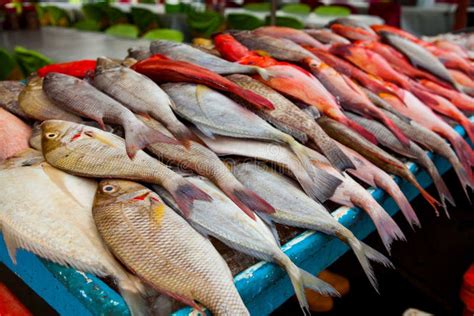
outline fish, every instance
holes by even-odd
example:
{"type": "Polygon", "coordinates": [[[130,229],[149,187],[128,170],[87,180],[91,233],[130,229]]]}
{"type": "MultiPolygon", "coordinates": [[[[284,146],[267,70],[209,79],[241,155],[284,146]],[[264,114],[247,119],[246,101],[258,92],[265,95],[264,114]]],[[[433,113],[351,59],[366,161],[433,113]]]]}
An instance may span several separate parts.
{"type": "Polygon", "coordinates": [[[423,47],[410,40],[394,34],[386,32],[382,32],[382,38],[392,46],[403,53],[411,62],[414,66],[420,67],[442,79],[456,87],[457,85],[444,65],[440,61],[437,57],[433,56],[434,55],[423,47]]]}
{"type": "Polygon", "coordinates": [[[140,61],[148,58],[152,56],[152,54],[149,48],[145,47],[133,47],[128,49],[128,53],[127,58],[132,58],[138,61],[140,61]]]}
{"type": "Polygon", "coordinates": [[[474,179],[473,176],[471,166],[473,165],[474,155],[470,146],[466,142],[453,128],[437,115],[428,107],[419,100],[418,98],[408,91],[404,91],[405,96],[402,104],[398,102],[393,102],[392,98],[382,97],[391,104],[396,111],[438,134],[450,142],[459,159],[463,165],[470,179],[474,179]]]}
{"type": "Polygon", "coordinates": [[[449,72],[458,85],[460,86],[462,91],[466,94],[472,97],[474,96],[474,81],[468,76],[462,72],[454,69],[448,69],[449,72]]]}
{"type": "Polygon", "coordinates": [[[398,185],[391,176],[358,153],[350,148],[338,143],[340,147],[352,160],[356,167],[356,168],[347,171],[348,173],[369,185],[383,189],[385,192],[389,194],[398,206],[411,227],[414,229],[414,226],[421,227],[421,224],[412,206],[398,185]]]}
{"type": "Polygon", "coordinates": [[[10,258],[16,264],[16,249],[22,248],[43,258],[87,273],[92,273],[100,277],[111,277],[117,284],[120,292],[127,303],[132,315],[147,315],[146,304],[143,298],[144,290],[141,282],[124,270],[114,258],[103,242],[98,232],[92,216],[92,205],[97,186],[96,181],[75,176],[61,171],[44,162],[35,165],[12,168],[0,171],[0,182],[2,186],[0,221],[2,228],[2,232],[10,258]]]}
{"type": "MultiPolygon", "coordinates": [[[[147,149],[154,155],[166,163],[189,169],[200,175],[208,178],[214,183],[238,206],[247,214],[254,219],[255,217],[253,210],[266,213],[271,213],[275,211],[270,204],[253,192],[242,185],[232,174],[216,154],[198,142],[192,141],[188,149],[181,145],[165,144],[151,144],[147,149]]],[[[153,119],[139,116],[140,119],[148,126],[159,131],[164,134],[172,137],[170,132],[162,125],[157,121],[153,119]]]]}
{"type": "Polygon", "coordinates": [[[467,59],[469,59],[469,53],[464,47],[448,40],[438,39],[432,42],[432,44],[438,48],[442,50],[451,52],[455,53],[461,57],[467,59]]]}
{"type": "MultiPolygon", "coordinates": [[[[269,227],[267,227],[263,220],[258,217],[256,222],[243,214],[240,209],[210,182],[205,179],[197,177],[188,177],[189,181],[203,190],[213,198],[211,203],[195,203],[198,208],[188,220],[195,229],[206,236],[211,236],[221,241],[229,247],[264,261],[273,262],[277,264],[287,272],[294,289],[301,308],[305,315],[309,315],[309,309],[304,289],[308,288],[323,294],[336,296],[340,294],[330,285],[307,272],[297,267],[285,253],[281,249],[269,227]]],[[[157,188],[158,192],[169,205],[173,206],[174,202],[168,195],[157,188]]]]}
{"type": "Polygon", "coordinates": [[[250,315],[235,287],[230,270],[225,262],[209,241],[194,230],[183,218],[168,207],[156,193],[138,183],[122,180],[102,180],[98,187],[92,210],[94,221],[101,236],[114,255],[130,270],[156,290],[201,311],[203,310],[196,302],[201,303],[215,315],[250,315]]]}
{"type": "Polygon", "coordinates": [[[218,90],[234,94],[246,100],[257,108],[263,108],[274,109],[273,104],[264,98],[240,87],[216,73],[196,65],[182,61],[171,60],[164,57],[159,57],[159,55],[154,55],[153,57],[139,62],[133,65],[132,69],[148,77],[157,82],[184,82],[202,84],[218,90]]]}
{"type": "Polygon", "coordinates": [[[150,50],[152,54],[159,54],[174,60],[187,62],[207,69],[221,75],[227,75],[236,73],[249,74],[254,74],[264,70],[262,70],[254,66],[248,66],[233,62],[230,62],[217,56],[205,52],[199,49],[187,44],[163,40],[152,41],[150,45],[150,50]]]}
{"type": "Polygon", "coordinates": [[[448,218],[450,217],[447,210],[446,201],[450,202],[453,205],[455,205],[454,199],[434,164],[425,151],[413,142],[410,142],[408,147],[401,144],[388,129],[378,122],[372,121],[371,120],[348,113],[351,118],[377,135],[379,141],[382,145],[399,154],[409,158],[413,159],[425,169],[432,179],[438,192],[442,205],[448,218]]]}
{"type": "Polygon", "coordinates": [[[226,77],[241,86],[265,97],[271,101],[275,106],[275,110],[271,111],[261,110],[256,113],[281,130],[295,137],[304,143],[309,140],[315,143],[318,148],[338,170],[344,170],[353,168],[353,164],[348,159],[338,148],[333,141],[319,126],[309,115],[300,109],[293,103],[282,95],[259,81],[244,75],[237,74],[226,77]]]}
{"type": "Polygon", "coordinates": [[[28,119],[28,116],[21,109],[18,104],[18,97],[21,91],[24,89],[25,85],[20,81],[6,80],[4,81],[0,81],[0,107],[23,119],[28,119]]]}
{"type": "Polygon", "coordinates": [[[119,102],[135,113],[149,116],[163,123],[166,127],[178,139],[184,141],[189,141],[196,138],[188,128],[178,120],[171,109],[171,99],[160,87],[147,77],[138,73],[131,69],[119,66],[119,67],[96,72],[93,81],[94,86],[119,102]]]}
{"type": "Polygon", "coordinates": [[[25,88],[20,93],[18,97],[18,104],[21,109],[28,117],[41,122],[45,120],[54,119],[65,120],[75,122],[81,122],[82,120],[80,117],[55,105],[47,96],[43,89],[43,78],[36,76],[30,78],[25,88]]]}
{"type": "Polygon", "coordinates": [[[474,188],[474,183],[470,180],[466,171],[456,155],[447,142],[447,141],[434,132],[428,129],[414,121],[406,117],[402,118],[385,109],[381,109],[388,116],[399,126],[410,139],[416,142],[425,148],[447,159],[454,169],[468,199],[469,199],[469,195],[467,192],[467,187],[474,188]]]}
{"type": "Polygon", "coordinates": [[[419,44],[424,44],[422,43],[424,42],[414,35],[408,32],[396,27],[384,24],[375,24],[370,26],[370,28],[376,32],[378,34],[383,37],[384,32],[389,34],[393,34],[419,44]]]}
{"type": "Polygon", "coordinates": [[[50,120],[42,123],[42,151],[47,162],[57,168],[79,176],[98,178],[115,178],[141,181],[163,185],[173,195],[184,214],[190,214],[194,200],[210,200],[209,196],[188,182],[181,176],[172,171],[163,164],[142,151],[138,151],[133,161],[127,158],[125,140],[115,135],[96,128],[70,122],[55,120],[50,120]]]}
{"type": "Polygon", "coordinates": [[[0,152],[0,162],[21,152],[29,147],[28,141],[31,136],[32,132],[30,127],[20,119],[14,115],[0,107],[0,145],[1,143],[0,152]]]}
{"type": "Polygon", "coordinates": [[[128,156],[132,158],[136,155],[137,151],[151,144],[159,142],[172,143],[176,143],[177,141],[149,128],[135,117],[133,113],[121,104],[98,90],[86,81],[78,79],[74,77],[57,73],[49,73],[44,77],[43,88],[47,96],[51,100],[57,105],[79,115],[87,117],[97,122],[102,129],[105,129],[104,121],[108,123],[115,124],[122,126],[125,131],[126,147],[128,156]]]}
{"type": "Polygon", "coordinates": [[[311,36],[320,42],[324,44],[349,44],[350,42],[348,39],[333,32],[331,29],[327,28],[324,28],[320,29],[305,29],[304,32],[311,36]]]}
{"type": "MultiPolygon", "coordinates": [[[[173,100],[174,109],[178,114],[191,122],[204,133],[212,136],[215,134],[239,138],[251,138],[284,143],[288,145],[302,163],[305,170],[312,177],[320,177],[317,173],[318,171],[314,169],[306,153],[306,148],[291,136],[276,129],[262,119],[257,115],[223,95],[203,85],[180,83],[173,84],[169,83],[162,86],[163,88],[173,100]]],[[[331,185],[331,179],[325,179],[325,186],[315,193],[318,199],[325,201],[334,189],[334,185],[331,185]]]]}
{"type": "Polygon", "coordinates": [[[351,25],[347,25],[338,23],[332,23],[329,27],[334,33],[338,34],[351,41],[375,41],[379,40],[379,36],[369,28],[364,28],[351,25]]]}
{"type": "Polygon", "coordinates": [[[359,20],[348,17],[341,17],[339,18],[333,19],[328,23],[327,23],[326,27],[329,27],[335,24],[337,24],[354,27],[354,28],[358,28],[363,29],[369,33],[375,34],[374,30],[367,24],[366,23],[359,20]]]}
{"type": "Polygon", "coordinates": [[[383,150],[362,138],[357,134],[346,128],[338,122],[326,117],[318,118],[318,124],[332,137],[348,147],[356,151],[380,168],[389,173],[399,176],[415,186],[427,202],[433,207],[436,213],[439,202],[426,191],[423,188],[418,182],[415,177],[406,166],[406,165],[383,150]]]}
{"type": "Polygon", "coordinates": [[[45,161],[41,151],[34,149],[30,148],[26,148],[26,149],[10,157],[4,161],[0,163],[0,170],[9,169],[20,167],[36,165],[45,161]]]}
{"type": "MultiPolygon", "coordinates": [[[[366,190],[348,176],[341,175],[336,169],[331,166],[323,156],[316,152],[308,149],[314,166],[326,172],[339,179],[340,183],[332,196],[331,195],[330,201],[350,207],[357,206],[366,211],[374,223],[380,236],[387,250],[390,250],[390,245],[394,239],[404,239],[404,235],[393,220],[373,198],[366,190]]],[[[214,151],[221,155],[228,154],[238,155],[246,157],[250,157],[270,162],[279,170],[291,172],[307,194],[307,187],[311,185],[311,180],[306,173],[301,174],[302,166],[298,159],[287,147],[277,144],[270,144],[255,140],[245,140],[233,139],[229,137],[218,137],[211,139],[199,133],[199,137],[214,151]]]]}
{"type": "Polygon", "coordinates": [[[256,29],[253,32],[258,35],[265,35],[277,38],[282,38],[286,39],[303,46],[308,46],[317,48],[325,50],[326,46],[303,31],[288,27],[276,26],[264,26],[256,29]]]}
{"type": "Polygon", "coordinates": [[[369,260],[380,263],[387,267],[393,267],[389,259],[374,249],[357,239],[352,232],[339,223],[327,210],[324,206],[309,198],[297,186],[294,182],[280,174],[266,167],[260,166],[254,163],[241,163],[233,168],[233,173],[248,187],[258,192],[273,204],[277,211],[271,217],[272,221],[285,225],[313,230],[337,237],[352,249],[374,289],[378,292],[378,284],[369,260]]]}
{"type": "Polygon", "coordinates": [[[474,112],[474,99],[467,95],[454,90],[448,89],[446,87],[442,86],[435,82],[428,80],[419,80],[419,83],[432,93],[439,95],[447,99],[453,103],[459,110],[469,112],[474,112]]]}
{"type": "Polygon", "coordinates": [[[440,49],[433,45],[431,45],[426,47],[428,51],[438,58],[441,63],[447,68],[460,70],[472,78],[474,75],[474,67],[469,59],[466,59],[460,56],[456,53],[440,49]]]}

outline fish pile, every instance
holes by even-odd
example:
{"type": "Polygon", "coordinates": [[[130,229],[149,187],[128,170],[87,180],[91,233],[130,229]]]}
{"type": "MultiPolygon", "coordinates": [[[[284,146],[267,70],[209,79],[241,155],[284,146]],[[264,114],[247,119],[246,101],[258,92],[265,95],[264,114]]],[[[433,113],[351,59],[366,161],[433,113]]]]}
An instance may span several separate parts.
{"type": "Polygon", "coordinates": [[[449,216],[448,207],[456,202],[429,155],[430,151],[447,159],[453,167],[467,197],[474,184],[474,154],[470,145],[452,127],[459,123],[474,142],[474,125],[468,117],[474,112],[474,63],[462,47],[448,40],[428,42],[402,30],[384,25],[367,26],[348,19],[337,19],[322,29],[298,30],[282,27],[262,27],[252,31],[228,31],[213,36],[216,54],[187,44],[153,41],[148,49],[131,49],[124,61],[98,57],[94,70],[78,75],[74,62],[41,69],[24,84],[12,81],[0,82],[0,206],[0,226],[12,261],[19,247],[44,258],[101,277],[112,277],[134,316],[156,313],[150,301],[162,294],[201,311],[205,308],[215,315],[250,315],[234,284],[230,268],[209,237],[242,254],[279,265],[287,273],[304,314],[310,313],[304,289],[337,296],[335,288],[300,268],[281,250],[279,225],[312,230],[338,238],[351,248],[375,291],[380,291],[371,263],[394,267],[386,256],[361,241],[331,215],[326,202],[363,209],[371,219],[388,253],[394,240],[406,240],[403,231],[361,183],[380,188],[393,198],[413,230],[422,223],[393,177],[398,176],[413,185],[439,216],[441,208],[449,216]],[[435,197],[424,190],[405,162],[414,161],[431,177],[439,196],[435,197]]]}

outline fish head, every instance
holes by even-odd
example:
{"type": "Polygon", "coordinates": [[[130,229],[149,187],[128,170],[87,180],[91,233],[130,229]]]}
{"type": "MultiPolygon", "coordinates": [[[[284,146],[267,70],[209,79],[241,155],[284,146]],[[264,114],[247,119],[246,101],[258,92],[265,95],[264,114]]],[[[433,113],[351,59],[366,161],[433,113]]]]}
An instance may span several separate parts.
{"type": "Polygon", "coordinates": [[[78,124],[72,122],[57,120],[46,120],[41,125],[41,145],[44,153],[46,154],[50,152],[59,147],[64,146],[74,140],[74,138],[83,133],[86,126],[78,124]]]}
{"type": "Polygon", "coordinates": [[[25,90],[41,90],[43,85],[43,78],[42,78],[38,76],[33,76],[31,77],[30,77],[26,86],[25,90]]]}
{"type": "Polygon", "coordinates": [[[164,204],[157,194],[146,187],[138,183],[132,181],[111,179],[109,180],[103,180],[99,183],[95,198],[94,204],[96,207],[105,206],[112,204],[120,203],[130,205],[137,205],[148,206],[152,204],[164,204]]]}
{"type": "Polygon", "coordinates": [[[120,67],[120,61],[114,60],[107,57],[102,57],[104,56],[97,58],[97,62],[95,71],[97,72],[95,73],[100,73],[105,70],[110,69],[116,68],[120,67]]]}

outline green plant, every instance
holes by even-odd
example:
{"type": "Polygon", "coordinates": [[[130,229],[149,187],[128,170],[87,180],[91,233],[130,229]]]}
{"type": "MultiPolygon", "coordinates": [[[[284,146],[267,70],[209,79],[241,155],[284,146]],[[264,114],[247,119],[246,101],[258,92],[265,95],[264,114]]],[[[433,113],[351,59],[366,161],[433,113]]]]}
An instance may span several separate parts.
{"type": "Polygon", "coordinates": [[[121,10],[117,8],[109,6],[107,6],[103,8],[103,9],[108,20],[109,25],[118,24],[128,23],[129,21],[127,14],[121,10]]]}
{"type": "Polygon", "coordinates": [[[227,18],[228,28],[232,29],[245,30],[251,30],[255,29],[264,25],[264,21],[254,16],[249,14],[239,13],[232,13],[227,16],[227,18]]]}
{"type": "Polygon", "coordinates": [[[164,40],[168,40],[178,42],[183,42],[184,38],[184,36],[182,32],[176,30],[170,29],[155,29],[147,32],[142,38],[144,39],[153,40],[157,40],[161,39],[164,40]]]}
{"type": "Polygon", "coordinates": [[[212,34],[218,31],[223,25],[224,20],[222,16],[215,12],[210,11],[200,12],[192,11],[188,13],[188,19],[187,17],[188,24],[192,31],[194,36],[197,36],[209,38],[212,34]]]}
{"type": "Polygon", "coordinates": [[[4,49],[0,48],[0,80],[6,80],[16,66],[17,65],[14,58],[4,49]]]}
{"type": "Polygon", "coordinates": [[[120,37],[129,38],[137,38],[139,33],[139,30],[137,26],[129,24],[116,24],[106,29],[105,33],[109,35],[120,37]]]}
{"type": "Polygon", "coordinates": [[[91,19],[87,19],[79,21],[78,22],[74,24],[74,26],[77,30],[86,31],[90,31],[99,32],[101,29],[99,22],[91,19]]]}
{"type": "Polygon", "coordinates": [[[53,63],[50,59],[38,52],[30,50],[20,46],[15,47],[13,55],[15,60],[20,67],[25,77],[29,76],[31,73],[44,66],[53,63]]]}
{"type": "Polygon", "coordinates": [[[250,11],[261,12],[267,12],[271,10],[271,3],[267,2],[264,2],[260,3],[250,3],[243,6],[243,8],[250,11]]]}
{"type": "Polygon", "coordinates": [[[281,10],[286,13],[295,14],[309,14],[311,10],[311,8],[309,5],[305,4],[287,4],[283,6],[281,10]]]}
{"type": "Polygon", "coordinates": [[[330,5],[326,6],[321,6],[315,9],[314,12],[315,14],[323,16],[347,16],[351,14],[351,13],[350,9],[342,6],[333,5],[330,5]]]}
{"type": "Polygon", "coordinates": [[[152,12],[152,11],[142,8],[136,7],[132,7],[130,12],[132,21],[133,25],[134,24],[139,28],[142,33],[146,32],[148,30],[157,28],[159,26],[158,19],[157,15],[152,12]]]}
{"type": "MultiPolygon", "coordinates": [[[[298,19],[296,18],[284,16],[277,16],[276,19],[276,25],[279,26],[289,27],[297,29],[303,29],[304,27],[304,23],[298,19]]],[[[270,17],[267,17],[265,21],[266,25],[270,25],[270,17]]]]}

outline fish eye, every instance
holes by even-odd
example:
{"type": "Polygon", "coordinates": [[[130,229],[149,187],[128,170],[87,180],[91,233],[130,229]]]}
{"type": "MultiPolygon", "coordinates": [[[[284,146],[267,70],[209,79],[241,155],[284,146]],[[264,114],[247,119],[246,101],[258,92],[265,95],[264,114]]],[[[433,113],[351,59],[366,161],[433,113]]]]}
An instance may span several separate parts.
{"type": "Polygon", "coordinates": [[[57,137],[59,135],[56,133],[52,132],[50,133],[46,133],[46,137],[49,139],[53,139],[57,137]]]}
{"type": "Polygon", "coordinates": [[[102,189],[103,192],[106,193],[112,193],[116,191],[117,190],[116,186],[112,185],[105,185],[102,189]]]}

